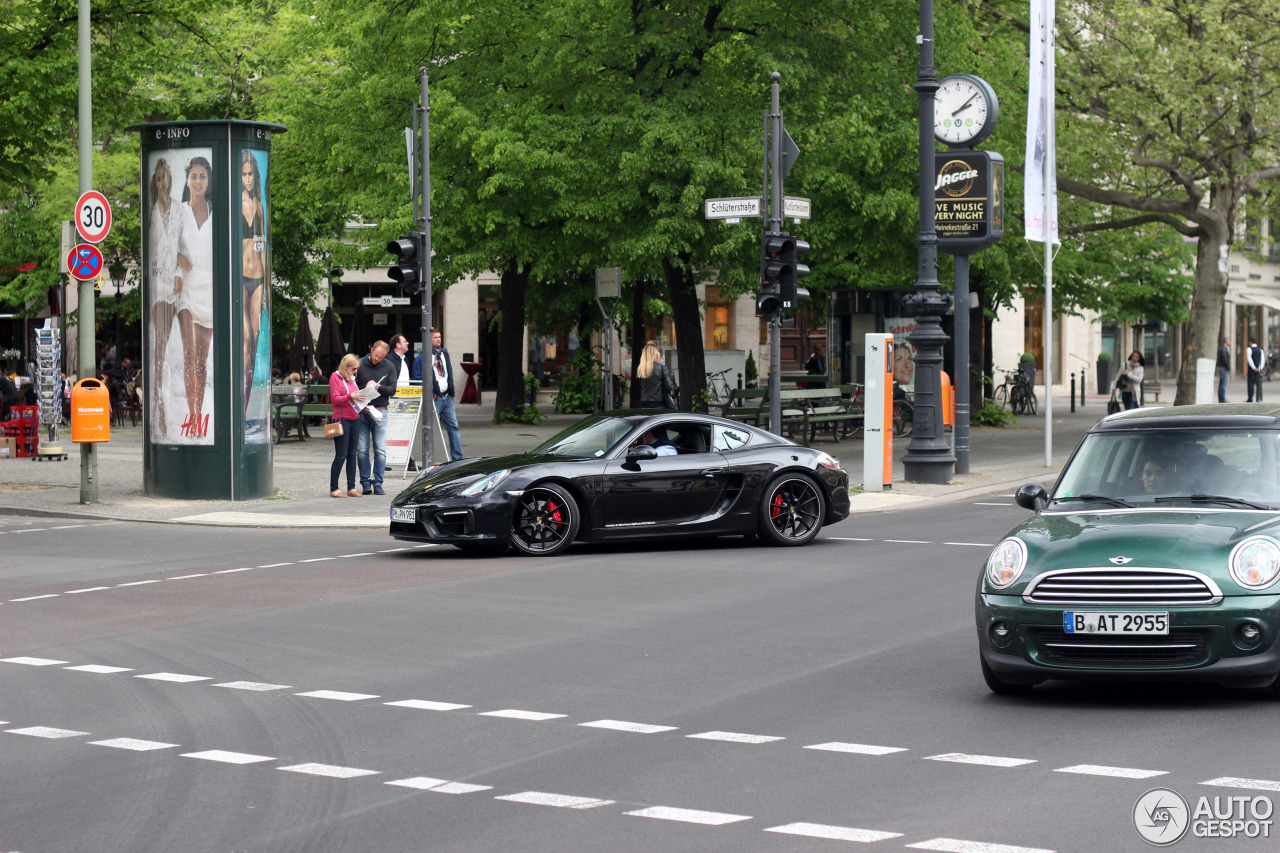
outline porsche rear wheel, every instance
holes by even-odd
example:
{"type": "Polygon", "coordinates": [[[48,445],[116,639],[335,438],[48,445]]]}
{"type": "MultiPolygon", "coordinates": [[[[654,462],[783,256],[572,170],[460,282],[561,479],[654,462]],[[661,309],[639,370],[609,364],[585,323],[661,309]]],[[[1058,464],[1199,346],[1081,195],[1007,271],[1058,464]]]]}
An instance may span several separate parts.
{"type": "Polygon", "coordinates": [[[580,524],[580,514],[576,502],[565,490],[555,484],[545,484],[528,489],[518,498],[512,524],[511,543],[521,553],[534,556],[548,556],[562,552],[575,540],[580,524]]]}
{"type": "Polygon", "coordinates": [[[772,545],[793,546],[806,544],[814,538],[821,527],[824,511],[824,500],[820,488],[806,476],[796,474],[783,476],[771,482],[765,490],[759,511],[759,534],[772,545]]]}

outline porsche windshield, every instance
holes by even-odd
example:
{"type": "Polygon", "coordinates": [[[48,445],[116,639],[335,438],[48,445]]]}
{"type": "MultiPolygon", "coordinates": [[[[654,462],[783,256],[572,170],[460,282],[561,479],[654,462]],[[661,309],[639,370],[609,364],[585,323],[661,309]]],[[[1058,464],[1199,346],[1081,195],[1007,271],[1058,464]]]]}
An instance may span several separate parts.
{"type": "Polygon", "coordinates": [[[1182,505],[1276,507],[1280,502],[1280,431],[1220,430],[1206,428],[1098,433],[1088,435],[1055,489],[1053,499],[1056,506],[1095,503],[1099,506],[1182,505]]]}
{"type": "Polygon", "coordinates": [[[563,431],[534,449],[534,454],[581,458],[601,457],[620,440],[630,432],[634,425],[631,421],[606,416],[594,419],[588,419],[563,431]]]}

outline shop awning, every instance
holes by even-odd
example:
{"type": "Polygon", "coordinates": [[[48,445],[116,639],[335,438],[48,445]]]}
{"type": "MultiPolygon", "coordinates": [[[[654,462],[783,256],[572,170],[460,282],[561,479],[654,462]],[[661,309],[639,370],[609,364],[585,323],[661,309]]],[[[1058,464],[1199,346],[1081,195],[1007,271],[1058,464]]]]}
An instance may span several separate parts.
{"type": "Polygon", "coordinates": [[[1229,294],[1227,298],[1239,304],[1256,305],[1263,306],[1273,310],[1280,311],[1280,299],[1274,296],[1255,293],[1241,292],[1242,293],[1229,294]]]}

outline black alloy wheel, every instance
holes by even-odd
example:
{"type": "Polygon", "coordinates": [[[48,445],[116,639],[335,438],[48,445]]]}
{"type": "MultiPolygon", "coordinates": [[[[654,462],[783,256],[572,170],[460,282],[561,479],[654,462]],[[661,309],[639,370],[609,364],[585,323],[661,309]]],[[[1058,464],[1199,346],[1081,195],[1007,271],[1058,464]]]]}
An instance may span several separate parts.
{"type": "Polygon", "coordinates": [[[771,483],[764,492],[765,497],[760,506],[759,530],[762,537],[771,544],[782,546],[805,545],[816,536],[821,526],[824,515],[824,500],[820,488],[806,476],[795,474],[782,476],[771,483]]]}
{"type": "Polygon", "coordinates": [[[580,514],[575,500],[559,486],[549,483],[527,489],[517,498],[511,533],[511,543],[522,554],[536,556],[548,556],[562,552],[575,540],[580,524],[580,514]]]}

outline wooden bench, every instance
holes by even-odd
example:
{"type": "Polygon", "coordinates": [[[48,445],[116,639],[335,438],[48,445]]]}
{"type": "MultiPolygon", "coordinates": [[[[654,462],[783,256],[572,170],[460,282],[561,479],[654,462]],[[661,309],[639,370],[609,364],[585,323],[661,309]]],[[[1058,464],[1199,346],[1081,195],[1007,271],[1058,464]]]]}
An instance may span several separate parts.
{"type": "Polygon", "coordinates": [[[806,446],[811,443],[819,432],[831,431],[833,441],[838,442],[842,436],[861,428],[863,417],[862,408],[844,396],[839,388],[782,389],[779,395],[782,408],[782,429],[792,436],[799,431],[806,446]]]}
{"type": "Polygon", "coordinates": [[[296,440],[305,440],[310,437],[306,419],[316,417],[327,419],[332,417],[332,405],[328,402],[329,386],[325,385],[294,386],[279,385],[271,387],[272,409],[272,422],[275,433],[275,443],[279,443],[287,437],[290,429],[296,430],[296,440]]]}
{"type": "Polygon", "coordinates": [[[731,389],[729,402],[722,407],[722,417],[753,424],[758,426],[768,415],[767,394],[767,389],[731,389]]]}
{"type": "Polygon", "coordinates": [[[779,374],[780,383],[784,385],[792,385],[803,386],[802,389],[823,389],[827,387],[828,377],[823,374],[810,374],[806,372],[783,372],[779,374]]]}

